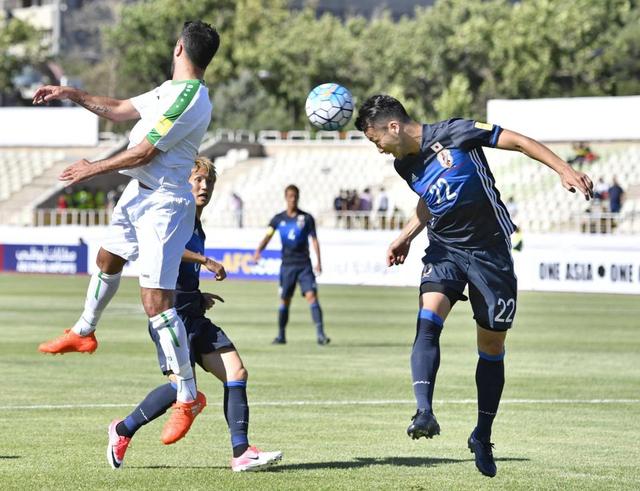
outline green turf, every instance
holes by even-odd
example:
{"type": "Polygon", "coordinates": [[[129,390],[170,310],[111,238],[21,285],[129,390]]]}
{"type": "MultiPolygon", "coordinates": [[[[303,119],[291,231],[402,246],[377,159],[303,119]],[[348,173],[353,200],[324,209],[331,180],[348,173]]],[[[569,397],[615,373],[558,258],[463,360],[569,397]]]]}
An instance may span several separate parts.
{"type": "Polygon", "coordinates": [[[214,318],[236,343],[248,368],[252,442],[268,450],[283,450],[284,462],[267,472],[234,475],[228,468],[229,440],[221,409],[221,386],[209,375],[200,374],[199,387],[208,395],[209,405],[185,439],[169,448],[159,442],[162,420],[143,428],[135,437],[122,471],[113,471],[105,460],[106,428],[111,419],[125,416],[130,408],[6,409],[11,406],[102,404],[133,404],[162,381],[156,367],[154,347],[148,339],[136,281],[127,278],[99,325],[100,348],[95,355],[42,356],[36,352],[37,344],[72,324],[81,312],[87,277],[0,275],[0,369],[4,379],[0,393],[0,489],[150,489],[154,490],[237,489],[436,489],[640,489],[640,302],[637,296],[523,293],[519,300],[517,323],[507,339],[507,384],[494,431],[499,476],[491,480],[478,474],[465,442],[475,422],[475,391],[475,334],[468,304],[459,304],[448,319],[442,339],[442,361],[436,392],[436,411],[443,433],[432,440],[411,441],[404,433],[414,410],[410,383],[409,355],[414,333],[417,297],[415,289],[323,286],[319,292],[332,345],[317,347],[308,309],[301,298],[294,299],[287,346],[270,346],[276,330],[276,288],[275,284],[229,282],[204,284],[226,298],[226,304],[216,308],[214,318]],[[398,402],[362,405],[329,403],[333,401],[386,401],[398,402]],[[583,403],[595,399],[631,399],[637,402],[583,403]],[[540,400],[559,399],[566,401],[542,404],[540,400]],[[291,405],[286,401],[303,401],[306,405],[291,405]]]}

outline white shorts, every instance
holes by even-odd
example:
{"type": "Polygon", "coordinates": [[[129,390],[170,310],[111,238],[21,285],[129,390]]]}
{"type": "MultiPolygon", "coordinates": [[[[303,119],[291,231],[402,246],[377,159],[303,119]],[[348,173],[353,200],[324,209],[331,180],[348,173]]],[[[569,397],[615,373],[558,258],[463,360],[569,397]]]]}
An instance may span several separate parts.
{"type": "Polygon", "coordinates": [[[106,240],[102,243],[102,248],[129,261],[137,260],[140,272],[139,283],[141,287],[175,290],[180,264],[186,245],[193,233],[195,222],[195,201],[191,193],[177,194],[162,188],[155,190],[148,190],[139,186],[137,180],[132,179],[126,187],[113,212],[106,240]]]}

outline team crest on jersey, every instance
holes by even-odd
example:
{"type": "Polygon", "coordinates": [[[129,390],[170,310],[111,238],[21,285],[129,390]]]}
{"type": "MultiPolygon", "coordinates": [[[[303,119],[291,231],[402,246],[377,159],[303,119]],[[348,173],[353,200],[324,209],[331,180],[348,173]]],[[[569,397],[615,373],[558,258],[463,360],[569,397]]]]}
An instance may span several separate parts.
{"type": "Polygon", "coordinates": [[[299,215],[297,218],[297,225],[300,229],[304,228],[305,222],[305,216],[303,215],[299,215]]]}
{"type": "Polygon", "coordinates": [[[451,155],[451,152],[447,149],[443,149],[438,153],[437,154],[437,158],[440,164],[443,168],[451,168],[453,165],[453,159],[451,155]]]}

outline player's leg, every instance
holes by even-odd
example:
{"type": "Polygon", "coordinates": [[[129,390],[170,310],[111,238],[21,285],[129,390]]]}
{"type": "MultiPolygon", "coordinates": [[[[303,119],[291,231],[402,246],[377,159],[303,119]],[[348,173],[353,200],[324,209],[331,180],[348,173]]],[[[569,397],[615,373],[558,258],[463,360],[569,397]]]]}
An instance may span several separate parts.
{"type": "Polygon", "coordinates": [[[295,289],[296,280],[295,271],[289,266],[282,266],[280,270],[279,287],[280,302],[278,312],[278,335],[272,342],[272,344],[286,344],[286,328],[289,318],[289,310],[292,296],[295,289]]]}
{"type": "MultiPolygon", "coordinates": [[[[123,419],[112,420],[108,430],[109,440],[107,450],[107,460],[114,469],[121,469],[127,448],[136,432],[143,426],[163,415],[176,401],[176,392],[177,386],[175,378],[171,371],[163,350],[160,344],[160,338],[157,331],[148,323],[148,332],[156,348],[158,361],[162,374],[169,377],[169,382],[159,386],[149,392],[143,401],[128,415],[123,419]]],[[[185,318],[189,344],[191,347],[195,326],[185,318]]],[[[191,362],[193,367],[195,358],[191,352],[191,362]]],[[[206,404],[206,399],[204,399],[201,411],[206,404]]]]}
{"type": "Polygon", "coordinates": [[[111,222],[107,236],[96,258],[97,272],[93,274],[90,280],[86,296],[84,310],[72,329],[66,330],[65,334],[53,340],[40,344],[39,350],[45,353],[60,354],[68,352],[93,352],[97,347],[97,341],[93,333],[103,311],[115,294],[119,286],[123,266],[129,260],[136,260],[138,252],[136,231],[127,213],[122,212],[124,208],[130,209],[136,207],[138,203],[137,188],[135,181],[131,181],[124,192],[112,214],[111,222]]]}
{"type": "Polygon", "coordinates": [[[511,328],[515,316],[517,297],[517,283],[513,269],[513,264],[507,244],[490,248],[486,251],[474,252],[469,271],[469,289],[472,306],[477,324],[477,344],[479,356],[476,371],[476,381],[478,400],[477,424],[468,441],[468,446],[475,455],[476,465],[480,472],[490,477],[495,476],[497,470],[493,456],[491,437],[493,423],[497,413],[505,381],[505,369],[504,364],[506,331],[511,328]]]}
{"type": "Polygon", "coordinates": [[[140,257],[138,263],[140,271],[139,281],[143,306],[152,326],[156,331],[171,371],[176,376],[177,390],[177,401],[163,430],[162,439],[167,444],[175,442],[184,436],[201,408],[192,367],[186,329],[174,306],[174,290],[185,245],[192,234],[195,217],[195,204],[191,192],[179,197],[165,193],[161,190],[152,191],[140,190],[146,207],[135,222],[140,257]]]}
{"type": "Polygon", "coordinates": [[[457,255],[439,246],[433,245],[428,248],[424,261],[425,265],[422,274],[422,283],[420,287],[419,308],[415,337],[411,357],[412,380],[417,410],[407,431],[408,435],[415,439],[422,437],[430,438],[440,433],[440,428],[433,413],[433,397],[438,369],[440,364],[440,336],[446,319],[451,309],[457,300],[466,299],[462,293],[466,283],[466,277],[463,269],[457,263],[457,255]]]}
{"type": "Polygon", "coordinates": [[[157,387],[147,394],[145,398],[127,417],[122,420],[117,419],[112,421],[108,428],[108,434],[107,459],[113,469],[118,469],[122,468],[126,451],[130,443],[132,438],[141,427],[154,420],[165,413],[175,402],[176,396],[176,386],[175,382],[170,382],[157,387]]]}
{"type": "Polygon", "coordinates": [[[207,371],[215,376],[223,383],[224,391],[224,400],[223,404],[224,414],[230,431],[232,450],[231,468],[235,471],[254,470],[271,464],[282,459],[282,452],[264,452],[249,444],[248,433],[250,411],[247,396],[247,387],[248,373],[236,349],[223,330],[206,319],[201,326],[192,346],[196,354],[199,364],[207,371]]]}
{"type": "Polygon", "coordinates": [[[307,302],[309,304],[312,320],[316,328],[317,343],[320,345],[327,345],[331,340],[324,334],[323,313],[318,299],[316,279],[310,264],[301,270],[298,277],[301,291],[307,302]]]}

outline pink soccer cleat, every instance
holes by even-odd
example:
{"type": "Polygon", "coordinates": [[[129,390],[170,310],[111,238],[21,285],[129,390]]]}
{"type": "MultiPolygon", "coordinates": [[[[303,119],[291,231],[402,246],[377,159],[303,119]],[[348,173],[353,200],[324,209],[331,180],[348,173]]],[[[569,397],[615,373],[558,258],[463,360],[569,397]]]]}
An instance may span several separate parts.
{"type": "Polygon", "coordinates": [[[123,465],[123,462],[126,451],[131,441],[131,438],[118,435],[116,431],[116,426],[123,420],[113,420],[108,428],[108,437],[109,439],[107,449],[107,460],[113,469],[121,469],[123,465]]]}
{"type": "Polygon", "coordinates": [[[254,446],[250,446],[242,455],[231,460],[231,467],[234,472],[253,471],[259,470],[274,464],[281,460],[283,455],[281,451],[271,452],[265,452],[260,450],[254,446]]]}

